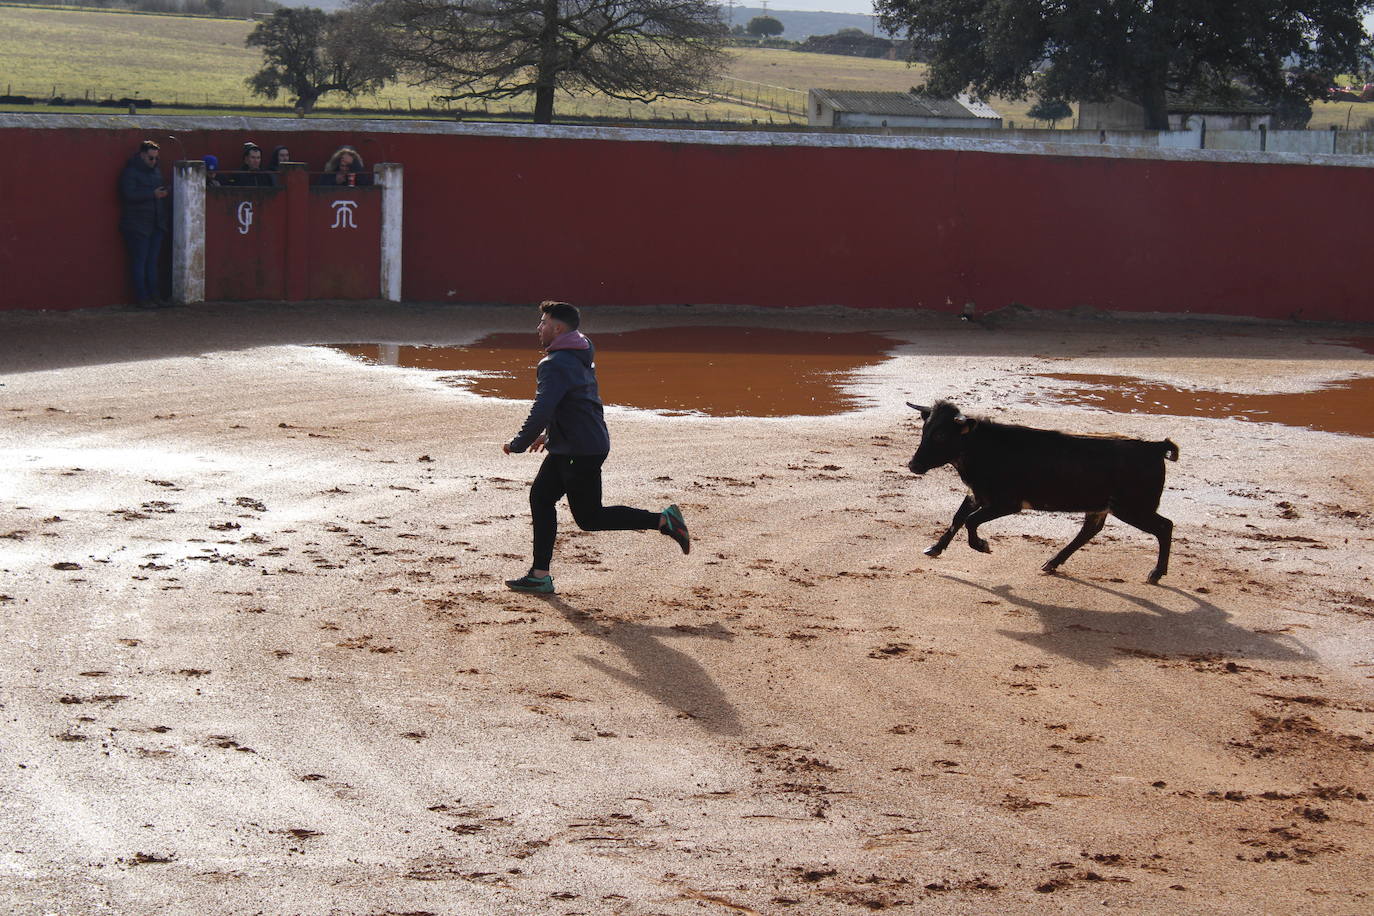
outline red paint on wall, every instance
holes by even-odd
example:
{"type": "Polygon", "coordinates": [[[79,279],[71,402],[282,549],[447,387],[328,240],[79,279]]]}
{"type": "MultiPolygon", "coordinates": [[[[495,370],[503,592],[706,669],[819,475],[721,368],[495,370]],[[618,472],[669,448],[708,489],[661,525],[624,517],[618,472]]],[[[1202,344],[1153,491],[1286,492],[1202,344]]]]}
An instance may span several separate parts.
{"type": "Polygon", "coordinates": [[[287,201],[285,188],[210,188],[206,191],[206,247],[205,251],[206,297],[213,300],[281,299],[286,297],[287,281],[287,201]]]}
{"type": "Polygon", "coordinates": [[[380,286],[380,256],[381,189],[376,187],[347,188],[319,187],[309,189],[307,216],[309,222],[307,255],[309,268],[304,274],[307,287],[306,298],[315,299],[376,297],[380,286]],[[366,296],[357,295],[359,290],[368,290],[366,296]]]}
{"type": "MultiPolygon", "coordinates": [[[[712,303],[957,309],[972,301],[983,311],[1016,302],[1050,310],[1085,305],[1110,309],[1374,321],[1368,286],[1365,215],[1350,202],[1374,199],[1374,169],[1296,164],[1034,155],[937,149],[842,148],[444,134],[258,130],[250,137],[265,149],[282,142],[317,170],[342,143],[357,144],[367,163],[393,161],[405,164],[404,297],[419,301],[528,302],[556,296],[584,304],[712,303]]],[[[115,185],[120,168],[145,134],[163,143],[165,172],[174,158],[215,153],[227,167],[248,135],[235,130],[179,132],[179,145],[156,130],[4,129],[8,161],[40,163],[61,182],[15,182],[13,170],[0,179],[0,308],[78,308],[128,302],[115,185]]]]}

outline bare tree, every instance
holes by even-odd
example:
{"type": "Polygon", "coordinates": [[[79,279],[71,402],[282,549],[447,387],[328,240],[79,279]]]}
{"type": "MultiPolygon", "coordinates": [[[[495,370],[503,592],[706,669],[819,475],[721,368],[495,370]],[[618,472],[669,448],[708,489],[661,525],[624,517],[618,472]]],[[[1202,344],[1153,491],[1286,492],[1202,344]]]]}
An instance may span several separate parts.
{"type": "Polygon", "coordinates": [[[350,96],[379,89],[397,74],[384,46],[385,34],[364,12],[349,10],[327,13],[313,7],[279,9],[270,17],[259,22],[246,39],[246,46],[263,48],[264,67],[245,81],[255,94],[274,99],[283,90],[291,94],[297,107],[307,112],[313,109],[319,97],[329,92],[340,92],[350,96]]]}
{"type": "Polygon", "coordinates": [[[435,87],[441,99],[495,99],[534,94],[534,123],[552,123],[556,91],[597,91],[616,99],[634,101],[695,97],[726,66],[719,6],[708,0],[363,0],[393,27],[393,61],[418,84],[435,87]]]}

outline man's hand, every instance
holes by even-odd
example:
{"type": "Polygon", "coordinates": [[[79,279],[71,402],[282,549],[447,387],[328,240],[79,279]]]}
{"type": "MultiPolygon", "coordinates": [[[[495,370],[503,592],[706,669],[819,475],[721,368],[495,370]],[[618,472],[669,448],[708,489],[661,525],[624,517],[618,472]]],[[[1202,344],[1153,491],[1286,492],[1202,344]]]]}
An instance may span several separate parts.
{"type": "MultiPolygon", "coordinates": [[[[533,442],[527,450],[531,453],[539,452],[543,450],[547,439],[547,433],[541,433],[533,442]]],[[[502,452],[507,455],[513,454],[509,442],[502,445],[502,452]]]]}

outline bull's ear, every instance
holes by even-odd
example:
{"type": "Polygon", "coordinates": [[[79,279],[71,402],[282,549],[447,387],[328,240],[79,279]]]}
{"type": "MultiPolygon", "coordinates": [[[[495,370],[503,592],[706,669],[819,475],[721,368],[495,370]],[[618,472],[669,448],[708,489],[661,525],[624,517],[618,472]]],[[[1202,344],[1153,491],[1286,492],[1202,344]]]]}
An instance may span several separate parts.
{"type": "Polygon", "coordinates": [[[980,422],[978,419],[967,417],[961,413],[953,419],[958,426],[961,434],[966,434],[974,430],[980,422]]]}
{"type": "Polygon", "coordinates": [[[928,419],[931,412],[931,408],[914,404],[910,402],[906,402],[907,406],[919,412],[923,419],[928,419]]]}

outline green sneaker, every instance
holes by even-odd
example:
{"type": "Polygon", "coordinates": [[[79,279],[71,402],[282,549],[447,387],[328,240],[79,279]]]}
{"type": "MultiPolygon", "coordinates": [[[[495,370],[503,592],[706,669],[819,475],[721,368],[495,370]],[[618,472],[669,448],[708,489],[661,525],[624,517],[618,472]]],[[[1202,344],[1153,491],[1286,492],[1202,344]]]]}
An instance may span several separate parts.
{"type": "Polygon", "coordinates": [[[553,578],[551,574],[541,577],[535,577],[528,573],[518,579],[506,580],[505,585],[510,589],[517,592],[530,593],[550,594],[554,592],[553,578]]]}
{"type": "Polygon", "coordinates": [[[690,554],[691,538],[679,507],[674,504],[664,509],[661,515],[667,524],[659,530],[676,541],[684,554],[690,554]]]}

